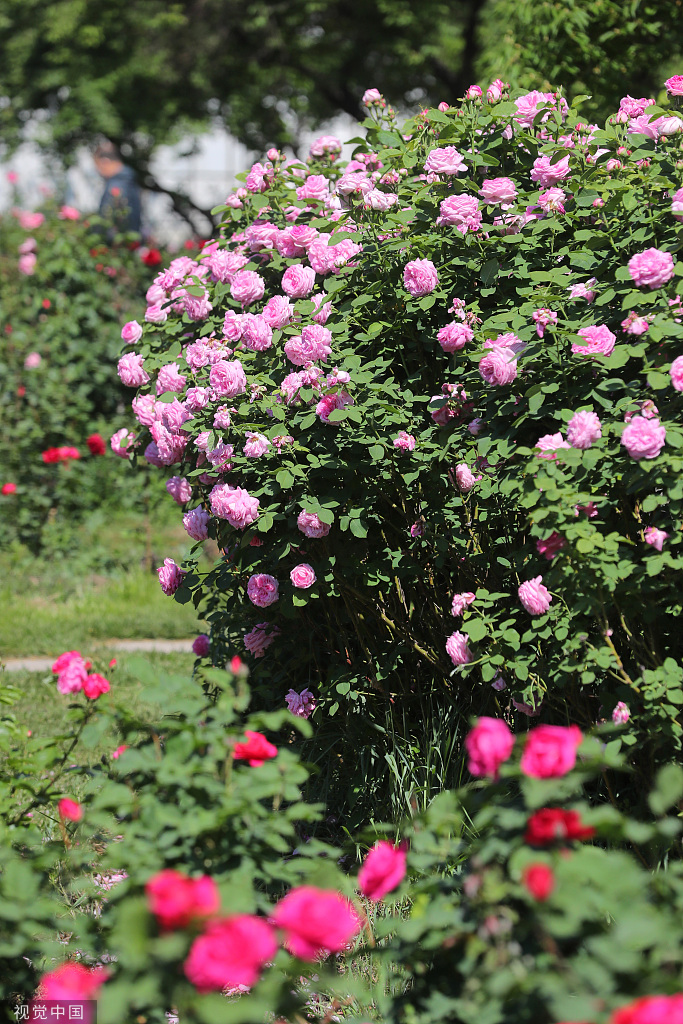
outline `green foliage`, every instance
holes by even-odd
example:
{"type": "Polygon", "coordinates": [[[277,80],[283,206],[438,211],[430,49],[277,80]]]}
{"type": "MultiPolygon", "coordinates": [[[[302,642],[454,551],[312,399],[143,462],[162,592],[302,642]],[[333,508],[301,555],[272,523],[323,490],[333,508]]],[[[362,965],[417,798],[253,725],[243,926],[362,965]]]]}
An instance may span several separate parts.
{"type": "Polygon", "coordinates": [[[1,483],[15,483],[17,492],[0,498],[7,516],[0,543],[3,547],[18,539],[38,551],[44,542],[60,553],[74,544],[68,533],[85,514],[115,498],[123,508],[141,508],[148,498],[143,480],[135,480],[109,449],[109,437],[119,425],[124,390],[113,373],[122,327],[144,295],[151,274],[132,245],[103,246],[98,235],[81,222],[60,219],[56,208],[49,207],[44,222],[32,230],[22,228],[13,214],[0,218],[0,328],[3,340],[0,355],[0,395],[8,424],[0,440],[1,483]],[[76,446],[82,458],[63,464],[45,464],[42,452],[60,446],[76,446]],[[19,272],[19,246],[34,237],[36,261],[31,273],[19,272]],[[94,433],[104,435],[106,455],[90,455],[85,440],[94,433]],[[25,362],[29,356],[40,362],[37,367],[25,362]]]}

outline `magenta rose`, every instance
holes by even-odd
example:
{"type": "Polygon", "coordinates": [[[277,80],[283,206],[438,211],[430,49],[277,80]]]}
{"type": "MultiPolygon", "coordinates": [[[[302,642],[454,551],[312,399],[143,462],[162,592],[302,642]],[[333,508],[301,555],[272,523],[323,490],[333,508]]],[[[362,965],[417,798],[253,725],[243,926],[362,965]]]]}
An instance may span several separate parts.
{"type": "Polygon", "coordinates": [[[380,901],[385,895],[393,890],[401,883],[406,873],[406,852],[403,846],[395,846],[391,843],[386,841],[380,841],[368,852],[358,875],[358,886],[362,894],[374,902],[380,901]]]}
{"type": "Polygon", "coordinates": [[[672,254],[652,247],[634,255],[628,263],[628,271],[633,281],[637,287],[647,287],[651,289],[659,288],[668,282],[674,275],[674,264],[672,254]]]}
{"type": "Polygon", "coordinates": [[[646,417],[636,414],[627,425],[622,433],[621,442],[626,448],[630,457],[635,460],[656,458],[660,453],[664,445],[666,437],[666,430],[661,424],[658,418],[646,417]]]}
{"type": "Polygon", "coordinates": [[[541,725],[532,730],[528,736],[520,764],[521,770],[525,775],[535,778],[556,778],[566,774],[575,766],[577,750],[583,739],[580,729],[574,724],[568,727],[560,726],[541,725]]]}
{"type": "Polygon", "coordinates": [[[150,378],[143,366],[143,356],[135,353],[126,353],[119,359],[117,367],[118,375],[124,385],[130,387],[139,387],[148,382],[150,378]]]}
{"type": "Polygon", "coordinates": [[[513,350],[504,346],[493,345],[488,349],[487,354],[479,361],[479,372],[483,379],[489,384],[496,386],[501,386],[512,382],[517,376],[517,361],[513,350]]]}
{"type": "Polygon", "coordinates": [[[316,581],[316,576],[312,567],[307,563],[301,563],[291,570],[290,577],[292,584],[299,589],[309,589],[316,581]]]}
{"type": "Polygon", "coordinates": [[[461,321],[454,321],[441,328],[437,335],[437,339],[443,351],[450,353],[462,349],[466,343],[472,341],[474,334],[473,330],[466,324],[461,321]]]}
{"type": "Polygon", "coordinates": [[[258,519],[259,500],[250,495],[245,489],[227,484],[218,484],[212,490],[209,496],[212,514],[220,518],[226,519],[235,529],[244,529],[258,519]]]}
{"type": "Polygon", "coordinates": [[[403,277],[405,287],[413,297],[421,297],[430,293],[437,287],[439,282],[437,270],[433,263],[427,259],[418,259],[406,264],[403,277]]]}
{"type": "Polygon", "coordinates": [[[469,756],[468,769],[475,776],[497,779],[501,764],[509,758],[514,746],[515,738],[509,727],[503,720],[489,717],[480,717],[465,739],[465,746],[469,756]]]}
{"type": "Polygon", "coordinates": [[[168,596],[172,596],[177,591],[183,580],[185,574],[177,565],[173,559],[167,558],[164,561],[164,565],[157,570],[159,580],[163,593],[168,596]]]}
{"type": "Polygon", "coordinates": [[[208,525],[210,520],[210,516],[208,512],[200,506],[185,513],[182,518],[184,528],[190,537],[197,541],[202,541],[208,538],[208,525]]]}
{"type": "Polygon", "coordinates": [[[261,573],[251,575],[247,585],[247,594],[251,602],[258,607],[264,608],[278,601],[279,597],[279,587],[278,582],[272,575],[261,573]]]}
{"type": "Polygon", "coordinates": [[[677,357],[672,363],[670,370],[670,374],[673,388],[678,391],[683,391],[683,355],[677,357]]]}
{"type": "Polygon", "coordinates": [[[360,921],[352,904],[342,894],[309,886],[302,886],[291,890],[276,906],[272,915],[275,925],[285,933],[285,947],[294,955],[309,962],[327,953],[340,953],[360,930],[360,921]]]}
{"type": "Polygon", "coordinates": [[[250,915],[237,915],[212,921],[200,936],[194,940],[184,966],[185,975],[200,993],[253,986],[258,980],[265,965],[274,958],[278,945],[273,929],[264,919],[250,915]]]}
{"type": "Polygon", "coordinates": [[[207,657],[210,651],[210,637],[206,634],[200,634],[194,639],[192,646],[192,651],[199,657],[207,657]]]}
{"type": "Polygon", "coordinates": [[[247,384],[243,367],[239,360],[228,361],[220,360],[211,367],[209,378],[215,397],[234,397],[245,392],[247,384]]]}
{"type": "Polygon", "coordinates": [[[298,529],[307,537],[313,539],[318,539],[328,535],[330,531],[330,525],[321,521],[317,515],[304,510],[298,514],[297,523],[298,529]]]}
{"type": "Polygon", "coordinates": [[[683,76],[679,75],[675,75],[665,81],[665,86],[669,95],[676,96],[683,96],[683,76]]]}

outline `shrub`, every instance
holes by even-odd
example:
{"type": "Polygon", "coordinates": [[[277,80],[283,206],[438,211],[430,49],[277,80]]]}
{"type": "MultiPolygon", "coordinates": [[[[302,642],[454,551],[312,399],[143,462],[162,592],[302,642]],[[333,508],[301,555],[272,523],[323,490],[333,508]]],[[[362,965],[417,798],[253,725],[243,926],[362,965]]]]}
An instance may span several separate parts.
{"type": "Polygon", "coordinates": [[[6,544],[17,538],[37,551],[43,543],[64,550],[60,535],[84,513],[114,499],[126,506],[141,499],[142,481],[134,481],[109,450],[109,440],[124,410],[124,390],[112,372],[120,343],[121,321],[130,319],[145,295],[151,272],[141,258],[138,243],[104,246],[92,227],[77,218],[75,209],[47,206],[45,212],[29,213],[17,210],[0,218],[0,285],[2,292],[0,374],[0,395],[9,424],[0,441],[3,492],[0,497],[6,523],[0,543],[6,544]]]}
{"type": "Polygon", "coordinates": [[[457,108],[429,110],[401,127],[370,89],[364,135],[346,167],[333,157],[255,164],[226,206],[222,236],[194,260],[176,260],[161,274],[142,338],[120,363],[120,374],[141,390],[134,406],[144,426],[135,451],[190,483],[183,520],[191,538],[214,537],[225,555],[207,575],[185,562],[174,597],[208,607],[213,664],[248,648],[261,707],[280,707],[288,690],[313,692],[315,740],[306,753],[325,765],[321,789],[356,822],[426,805],[434,791],[459,779],[463,728],[472,712],[586,725],[614,714],[631,719],[622,739],[635,755],[634,799],[645,790],[655,767],[679,751],[681,689],[680,612],[681,403],[678,235],[681,121],[669,111],[629,97],[604,127],[585,124],[558,94],[533,93],[510,102],[500,82],[481,97],[474,88],[457,108]]]}
{"type": "MultiPolygon", "coordinates": [[[[648,822],[629,818],[612,806],[590,807],[585,788],[597,772],[617,778],[623,766],[608,725],[586,738],[573,728],[538,726],[528,734],[497,740],[495,764],[470,763],[478,782],[442,794],[398,830],[381,825],[342,849],[309,834],[325,810],[300,798],[307,771],[293,748],[293,729],[309,734],[311,726],[287,712],[251,712],[245,667],[235,662],[231,673],[204,670],[204,683],[220,692],[217,701],[181,677],[160,677],[139,665],[145,699],[169,709],[162,722],[143,722],[117,703],[116,684],[101,697],[72,693],[72,728],[56,747],[33,743],[13,799],[3,792],[0,946],[0,993],[7,999],[31,998],[40,979],[49,985],[67,964],[81,991],[96,990],[100,1024],[144,1017],[155,1024],[174,1012],[184,1022],[303,1021],[333,1015],[343,1020],[427,1023],[431,1021],[618,1024],[614,1011],[654,994],[672,998],[681,991],[680,916],[683,882],[678,858],[659,871],[668,855],[680,853],[680,821],[666,816],[683,795],[683,770],[673,765],[661,770],[649,799],[648,822]],[[73,763],[76,739],[87,746],[109,740],[112,751],[97,763],[73,763]],[[270,737],[266,760],[237,758],[245,734],[270,737]],[[357,873],[356,848],[365,863],[357,873]]],[[[467,740],[470,753],[481,750],[488,723],[479,721],[467,740]]],[[[60,659],[61,673],[73,676],[74,655],[60,659]]]]}

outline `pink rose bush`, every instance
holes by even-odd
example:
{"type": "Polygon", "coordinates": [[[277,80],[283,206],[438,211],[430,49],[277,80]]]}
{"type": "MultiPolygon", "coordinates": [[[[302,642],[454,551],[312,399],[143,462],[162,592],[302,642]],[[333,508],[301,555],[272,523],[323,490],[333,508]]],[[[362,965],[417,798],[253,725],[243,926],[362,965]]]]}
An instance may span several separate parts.
{"type": "Polygon", "coordinates": [[[576,762],[576,752],[583,739],[580,729],[574,725],[568,727],[547,725],[539,725],[529,733],[520,762],[521,771],[530,777],[542,779],[561,777],[571,771],[576,762]]]}
{"type": "Polygon", "coordinates": [[[236,915],[214,920],[194,942],[184,965],[184,973],[193,986],[201,993],[237,988],[241,986],[250,987],[257,982],[266,964],[273,959],[277,950],[277,941],[272,928],[265,920],[252,915],[236,915]]]}
{"type": "Polygon", "coordinates": [[[360,922],[353,905],[340,894],[309,886],[301,886],[290,891],[275,907],[272,918],[275,925],[285,936],[285,946],[289,952],[303,960],[312,961],[329,954],[341,952],[360,930],[360,922]]]}
{"type": "Polygon", "coordinates": [[[523,582],[518,589],[518,593],[519,599],[526,611],[533,616],[545,614],[548,610],[552,601],[552,597],[548,590],[542,583],[542,576],[540,575],[533,579],[523,582]]]}
{"type": "Polygon", "coordinates": [[[652,247],[633,256],[628,263],[628,270],[632,280],[637,287],[646,287],[652,289],[661,287],[669,281],[674,273],[674,265],[671,253],[652,247]]]}
{"type": "Polygon", "coordinates": [[[374,902],[380,901],[400,884],[406,874],[406,852],[404,848],[385,841],[380,841],[369,851],[358,874],[358,885],[361,893],[374,902]]]}
{"type": "Polygon", "coordinates": [[[666,429],[660,422],[658,418],[650,418],[640,415],[636,415],[628,422],[621,435],[621,443],[626,449],[630,457],[635,460],[656,458],[661,452],[666,440],[666,429]]]}

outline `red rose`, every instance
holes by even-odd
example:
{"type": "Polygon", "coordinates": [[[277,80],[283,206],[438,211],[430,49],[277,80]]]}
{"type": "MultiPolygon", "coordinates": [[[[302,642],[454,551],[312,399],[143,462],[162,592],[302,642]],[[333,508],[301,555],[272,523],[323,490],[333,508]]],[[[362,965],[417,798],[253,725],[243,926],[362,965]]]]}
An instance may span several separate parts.
{"type": "Polygon", "coordinates": [[[260,766],[267,760],[275,757],[278,752],[276,747],[268,741],[264,735],[260,733],[251,731],[244,731],[247,738],[247,742],[236,743],[234,747],[234,756],[235,760],[244,759],[251,766],[260,766]]]}
{"type": "Polygon", "coordinates": [[[541,863],[534,863],[525,868],[522,878],[522,883],[532,897],[534,899],[541,902],[547,900],[555,886],[555,878],[552,870],[547,864],[541,863]]]}
{"type": "Polygon", "coordinates": [[[9,495],[15,493],[17,489],[16,484],[8,482],[3,484],[0,492],[3,495],[9,495]]]}
{"type": "Polygon", "coordinates": [[[162,261],[162,257],[160,251],[155,248],[150,248],[146,250],[143,250],[143,254],[141,255],[141,259],[144,264],[149,267],[153,267],[159,265],[162,261]]]}
{"type": "Polygon", "coordinates": [[[94,433],[88,437],[86,443],[91,454],[95,456],[100,456],[105,454],[106,450],[106,445],[104,440],[99,433],[94,433]]]}
{"type": "Polygon", "coordinates": [[[544,808],[534,813],[528,820],[525,835],[525,840],[528,844],[538,846],[546,846],[558,841],[584,840],[592,838],[595,834],[595,829],[589,826],[582,825],[579,813],[574,810],[567,811],[560,808],[544,808]]]}
{"type": "Polygon", "coordinates": [[[218,890],[213,879],[205,875],[194,879],[174,869],[164,869],[147,881],[145,888],[150,910],[156,917],[162,929],[167,930],[185,927],[192,921],[209,916],[218,910],[220,903],[218,890]]]}

